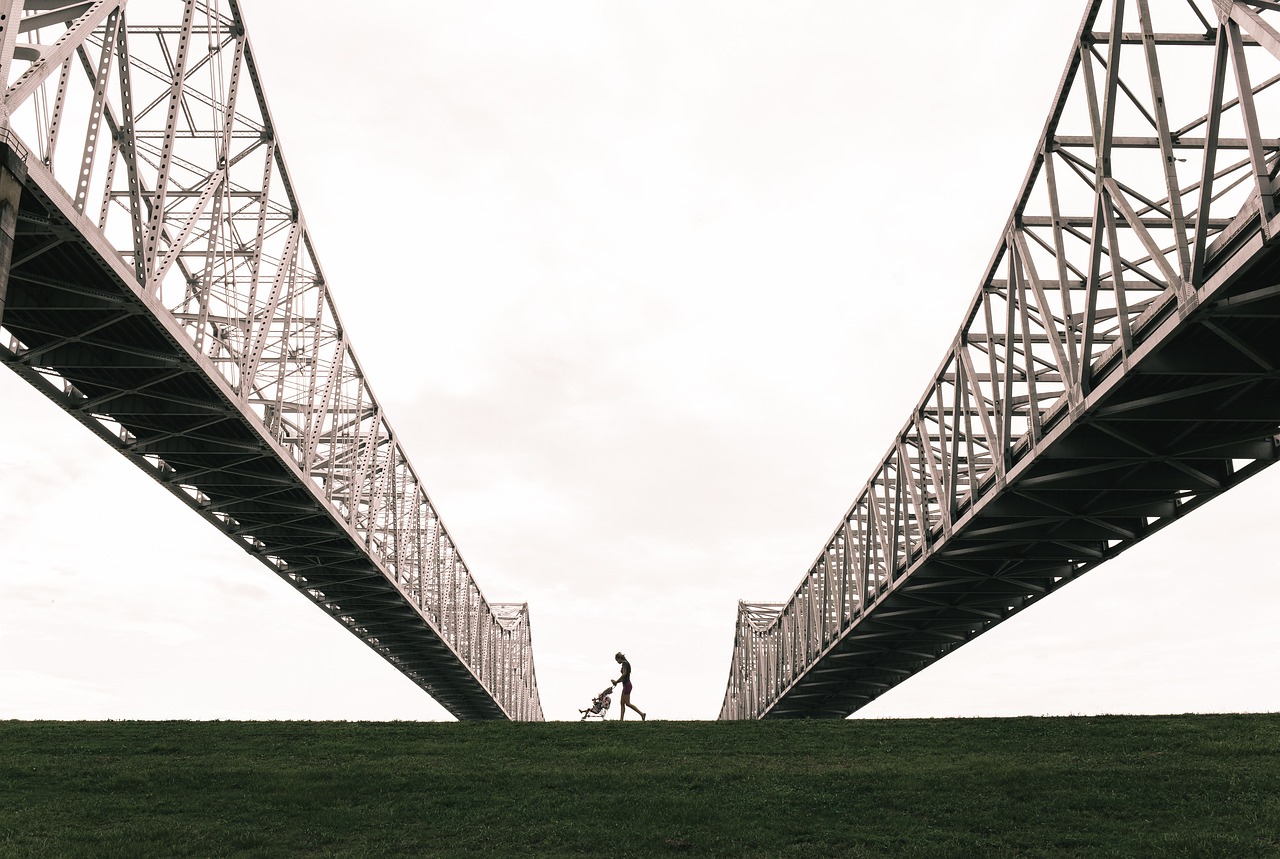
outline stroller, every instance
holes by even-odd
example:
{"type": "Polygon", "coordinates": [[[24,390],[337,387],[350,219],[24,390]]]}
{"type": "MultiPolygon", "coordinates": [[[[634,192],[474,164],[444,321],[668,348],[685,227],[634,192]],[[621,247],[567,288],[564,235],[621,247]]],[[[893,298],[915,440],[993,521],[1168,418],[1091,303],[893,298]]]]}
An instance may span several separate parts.
{"type": "Polygon", "coordinates": [[[578,710],[582,715],[580,720],[584,721],[589,718],[599,718],[603,720],[605,718],[611,704],[611,698],[613,687],[609,686],[593,699],[589,708],[578,710]]]}

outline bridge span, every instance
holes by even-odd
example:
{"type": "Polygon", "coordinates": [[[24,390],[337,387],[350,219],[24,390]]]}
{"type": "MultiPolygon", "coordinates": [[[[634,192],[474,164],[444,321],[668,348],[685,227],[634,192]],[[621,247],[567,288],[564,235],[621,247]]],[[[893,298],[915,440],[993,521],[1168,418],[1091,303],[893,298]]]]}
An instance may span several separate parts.
{"type": "MultiPolygon", "coordinates": [[[[1280,157],[1280,3],[1221,0],[1091,0],[1069,49],[1066,67],[1022,185],[960,328],[905,424],[788,600],[741,603],[721,719],[844,717],[957,648],[1274,463],[1280,443],[1280,252],[1277,189],[1280,157]]],[[[922,220],[941,230],[964,202],[945,198],[947,164],[943,149],[919,176],[922,220]]],[[[1022,109],[993,95],[996,110],[1022,109]]]]}
{"type": "Polygon", "coordinates": [[[0,80],[6,83],[0,115],[0,360],[125,456],[462,719],[542,720],[526,604],[492,604],[480,591],[399,442],[352,349],[312,242],[271,115],[239,4],[234,0],[0,0],[0,80]]]}

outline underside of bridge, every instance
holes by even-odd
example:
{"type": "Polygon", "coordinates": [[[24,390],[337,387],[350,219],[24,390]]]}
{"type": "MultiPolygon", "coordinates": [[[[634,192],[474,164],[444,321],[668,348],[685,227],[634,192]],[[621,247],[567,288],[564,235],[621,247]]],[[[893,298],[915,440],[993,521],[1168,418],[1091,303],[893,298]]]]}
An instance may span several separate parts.
{"type": "MultiPolygon", "coordinates": [[[[488,602],[468,568],[373,392],[342,323],[294,188],[239,2],[109,0],[75,3],[0,0],[0,359],[252,555],[461,719],[541,720],[527,604],[488,602]]],[[[104,498],[103,516],[120,516],[104,498]]]]}
{"type": "Polygon", "coordinates": [[[1280,247],[1262,249],[1257,217],[1253,218],[1252,241],[1238,248],[1248,267],[1231,272],[1191,315],[1182,319],[1172,301],[1149,325],[1168,329],[1149,350],[1137,350],[1130,369],[1109,386],[1105,379],[1073,418],[1069,414],[1034,461],[1010,470],[1004,487],[956,524],[952,535],[896,585],[888,588],[877,607],[827,650],[820,664],[803,675],[764,715],[769,718],[844,717],[968,641],[1277,461],[1280,444],[1280,247]]]}
{"type": "MultiPolygon", "coordinates": [[[[259,424],[183,334],[168,323],[168,314],[130,288],[131,273],[94,228],[84,229],[65,196],[37,163],[30,172],[14,146],[0,144],[6,180],[22,187],[0,324],[15,340],[0,343],[0,360],[248,551],[427,692],[458,719],[511,718],[456,653],[369,552],[367,542],[338,517],[282,449],[261,434],[259,424]]],[[[127,512],[113,508],[108,498],[102,506],[102,515],[127,522],[127,512]]]]}
{"type": "MultiPolygon", "coordinates": [[[[542,719],[526,605],[485,600],[382,408],[348,338],[303,217],[238,0],[49,4],[34,0],[0,0],[0,309],[0,360],[143,470],[461,719],[542,719]]],[[[129,518],[104,499],[101,515],[129,518]]]]}
{"type": "Polygon", "coordinates": [[[1276,462],[1280,440],[1280,164],[1280,4],[1248,0],[1089,0],[1032,161],[967,316],[907,423],[786,603],[741,604],[722,718],[844,717],[1011,616],[1276,462]]]}

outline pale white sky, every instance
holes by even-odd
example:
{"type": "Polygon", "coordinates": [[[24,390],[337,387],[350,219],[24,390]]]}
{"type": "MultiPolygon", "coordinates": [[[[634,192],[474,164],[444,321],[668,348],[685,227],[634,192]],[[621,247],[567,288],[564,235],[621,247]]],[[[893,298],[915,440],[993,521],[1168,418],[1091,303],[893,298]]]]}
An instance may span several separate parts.
{"type": "MultiPolygon", "coordinates": [[[[658,718],[715,718],[727,678],[737,599],[780,601],[790,593],[899,430],[951,340],[1006,219],[1065,63],[1082,4],[1007,0],[894,7],[868,2],[386,2],[370,17],[351,3],[242,3],[285,155],[321,260],[354,343],[389,417],[487,598],[530,603],[542,703],[548,718],[572,718],[616,671],[611,654],[624,649],[635,664],[635,702],[658,718]]],[[[9,372],[0,377],[0,718],[181,718],[436,719],[445,711],[314,607],[9,372]]],[[[1279,472],[1266,473],[972,643],[860,712],[865,717],[1280,710],[1280,579],[1271,534],[1279,472]]]]}

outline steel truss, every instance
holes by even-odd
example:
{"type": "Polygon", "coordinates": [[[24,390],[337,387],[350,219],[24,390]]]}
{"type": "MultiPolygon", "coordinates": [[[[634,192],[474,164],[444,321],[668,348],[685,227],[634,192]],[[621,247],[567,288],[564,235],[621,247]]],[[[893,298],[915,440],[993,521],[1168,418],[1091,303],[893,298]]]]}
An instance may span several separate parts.
{"type": "Polygon", "coordinates": [[[7,82],[0,119],[6,142],[0,188],[0,258],[0,358],[112,444],[462,718],[542,719],[533,664],[527,606],[490,604],[480,591],[396,437],[351,347],[308,232],[236,0],[0,0],[0,81],[7,82]]]}
{"type": "Polygon", "coordinates": [[[720,718],[844,717],[907,677],[1275,461],[1280,434],[1280,275],[1276,187],[1280,146],[1280,3],[1257,0],[1091,0],[1028,172],[962,325],[916,408],[794,592],[783,605],[740,604],[729,680],[720,718]]]}

